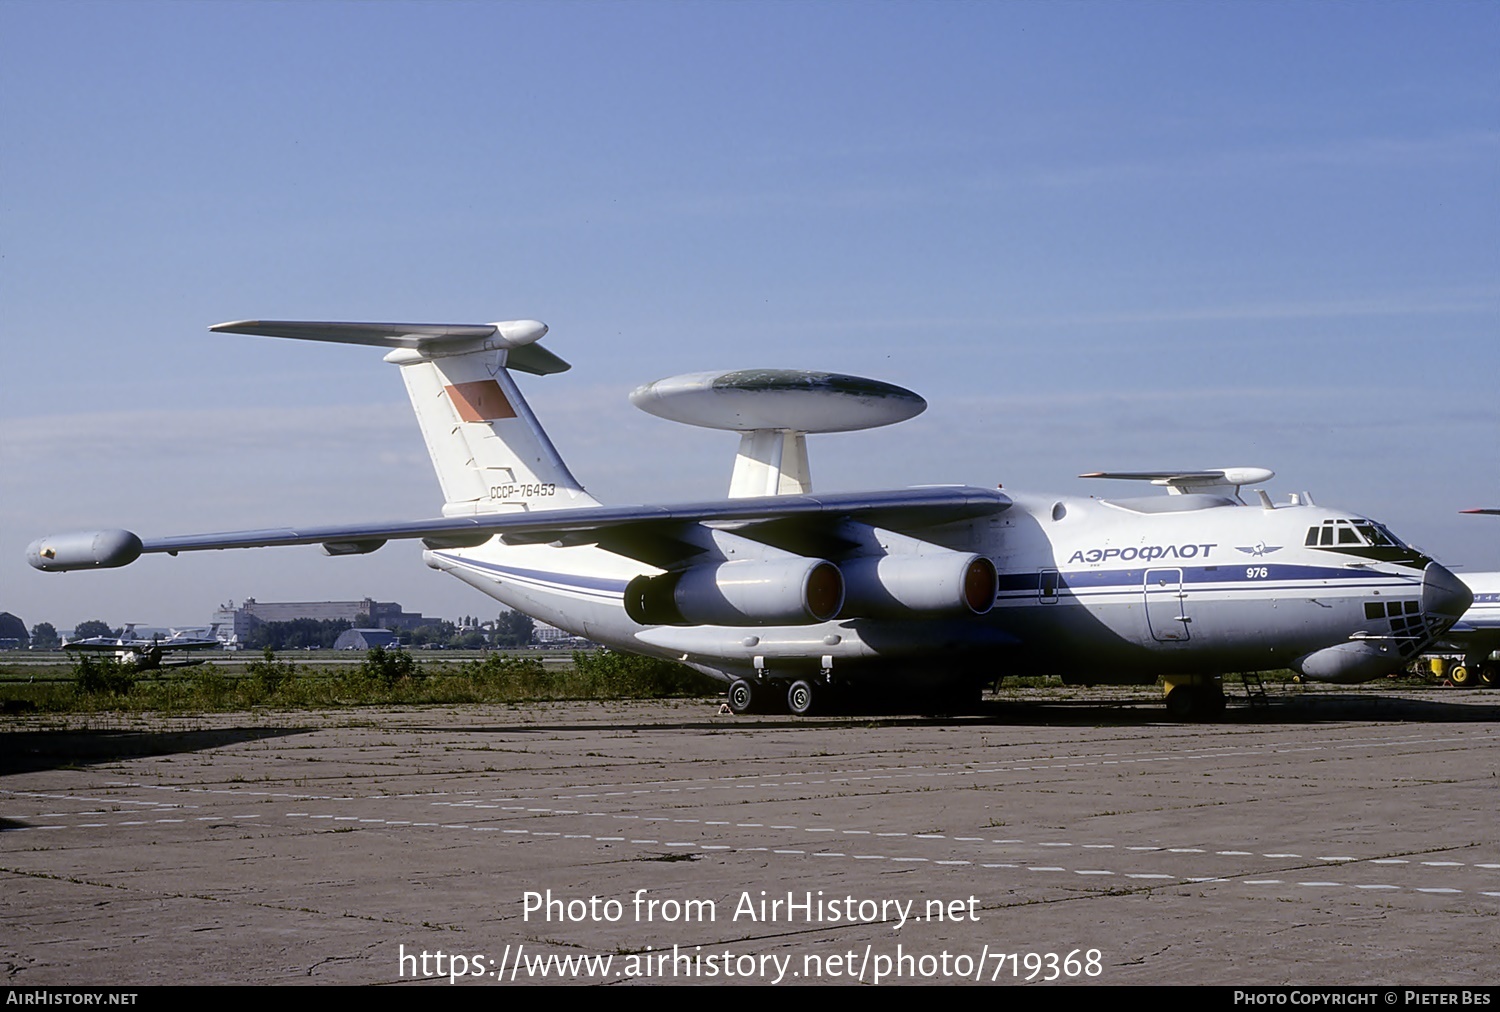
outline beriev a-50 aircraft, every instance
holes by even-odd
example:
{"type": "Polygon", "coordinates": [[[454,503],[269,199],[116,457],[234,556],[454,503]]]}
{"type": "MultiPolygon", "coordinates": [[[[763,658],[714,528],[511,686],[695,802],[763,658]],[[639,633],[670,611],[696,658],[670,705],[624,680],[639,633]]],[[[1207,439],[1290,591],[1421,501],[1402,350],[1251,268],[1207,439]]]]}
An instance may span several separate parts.
{"type": "Polygon", "coordinates": [[[524,320],[478,325],[247,321],[215,325],[214,331],[382,347],[404,380],[446,501],[440,517],[406,522],[286,528],[144,539],[126,530],[100,530],[39,538],[28,547],[29,564],[48,572],[124,566],[143,554],[319,543],[332,556],[371,552],[391,539],[422,539],[425,561],[523,613],[618,649],[677,660],[725,681],[734,712],[783,708],[800,715],[889,685],[961,703],[1005,675],[1053,674],[1077,684],[1165,682],[1169,712],[1180,718],[1212,717],[1224,709],[1221,675],[1291,666],[1308,679],[1347,684],[1370,680],[1398,668],[1463,615],[1471,593],[1452,573],[1365,516],[1316,505],[1303,493],[1277,505],[1262,491],[1247,505],[1239,489],[1274,477],[1262,468],[1097,473],[1083,477],[1151,481],[1169,493],[1115,498],[1013,494],[996,488],[935,486],[857,493],[813,493],[805,436],[893,423],[920,413],[926,401],[895,385],[838,374],[776,370],[691,374],[647,384],[630,395],[634,404],[662,417],[741,433],[728,499],[652,506],[601,506],[571,473],[517,387],[512,373],[553,374],[570,366],[537,343],[547,326],[524,320]]]}

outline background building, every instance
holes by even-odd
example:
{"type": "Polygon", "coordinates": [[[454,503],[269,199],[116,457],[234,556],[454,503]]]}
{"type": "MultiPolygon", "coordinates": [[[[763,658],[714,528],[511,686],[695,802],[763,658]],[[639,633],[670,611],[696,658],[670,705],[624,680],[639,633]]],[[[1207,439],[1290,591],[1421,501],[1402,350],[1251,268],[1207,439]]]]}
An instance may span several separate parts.
{"type": "Polygon", "coordinates": [[[238,608],[231,601],[220,607],[211,621],[219,623],[219,634],[224,637],[233,635],[244,641],[257,625],[264,622],[283,622],[305,619],[320,621],[343,619],[356,628],[392,628],[410,630],[438,621],[416,613],[405,613],[399,603],[375,601],[369,598],[358,601],[291,602],[260,602],[248,597],[238,608]]]}
{"type": "Polygon", "coordinates": [[[8,612],[0,612],[0,649],[14,649],[23,648],[29,643],[29,637],[24,622],[18,617],[8,612]]]}
{"type": "Polygon", "coordinates": [[[396,648],[400,646],[396,633],[383,629],[356,628],[348,630],[341,634],[335,642],[333,650],[366,650],[377,647],[384,648],[396,648]]]}

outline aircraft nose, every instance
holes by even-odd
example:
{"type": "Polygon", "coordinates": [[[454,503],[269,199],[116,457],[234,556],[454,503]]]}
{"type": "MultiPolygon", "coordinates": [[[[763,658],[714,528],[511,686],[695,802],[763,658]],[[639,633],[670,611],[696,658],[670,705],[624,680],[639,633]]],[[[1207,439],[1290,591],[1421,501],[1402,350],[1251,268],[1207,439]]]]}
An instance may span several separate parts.
{"type": "Polygon", "coordinates": [[[1422,590],[1422,609],[1424,614],[1430,617],[1446,620],[1445,627],[1458,620],[1467,610],[1472,602],[1472,594],[1468,587],[1450,571],[1436,562],[1431,562],[1424,571],[1422,590]]]}

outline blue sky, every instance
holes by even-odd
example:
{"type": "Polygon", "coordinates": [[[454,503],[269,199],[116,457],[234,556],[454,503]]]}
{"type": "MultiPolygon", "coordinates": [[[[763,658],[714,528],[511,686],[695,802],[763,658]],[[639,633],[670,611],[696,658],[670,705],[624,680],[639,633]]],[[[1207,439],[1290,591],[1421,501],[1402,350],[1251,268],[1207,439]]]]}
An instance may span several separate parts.
{"type": "Polygon", "coordinates": [[[395,372],[373,352],[207,333],[209,324],[243,317],[471,322],[532,317],[552,326],[546,343],[575,369],[525,386],[573,470],[607,502],[713,496],[726,488],[734,437],[672,425],[633,410],[624,397],[637,384],[681,371],[752,366],[827,368],[899,382],[928,398],[928,413],[893,429],[812,439],[814,480],[829,490],[954,481],[1089,495],[1080,471],[1250,464],[1275,468],[1274,495],[1308,488],[1319,501],[1369,513],[1456,567],[1500,570],[1500,526],[1455,510],[1500,503],[1500,333],[1500,7],[1492,3],[885,3],[9,3],[0,6],[0,335],[7,357],[0,408],[0,606],[28,622],[202,623],[220,601],[378,597],[444,617],[496,611],[486,598],[423,567],[412,544],[349,560],[296,549],[147,559],[116,573],[43,575],[24,566],[23,546],[42,532],[121,525],[147,535],[436,514],[439,494],[395,372]]]}

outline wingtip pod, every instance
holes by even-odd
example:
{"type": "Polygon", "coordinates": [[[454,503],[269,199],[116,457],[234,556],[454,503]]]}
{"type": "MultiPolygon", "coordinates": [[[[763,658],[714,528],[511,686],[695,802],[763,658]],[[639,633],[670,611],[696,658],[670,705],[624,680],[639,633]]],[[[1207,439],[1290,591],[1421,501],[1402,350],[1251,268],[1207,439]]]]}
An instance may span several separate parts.
{"type": "Polygon", "coordinates": [[[140,538],[132,532],[119,529],[108,529],[42,537],[27,547],[27,561],[35,569],[50,572],[122,567],[136,560],[142,554],[143,546],[140,538]]]}
{"type": "Polygon", "coordinates": [[[496,330],[496,335],[511,347],[515,348],[534,343],[547,334],[549,328],[546,324],[536,320],[498,321],[492,324],[496,330]]]}

